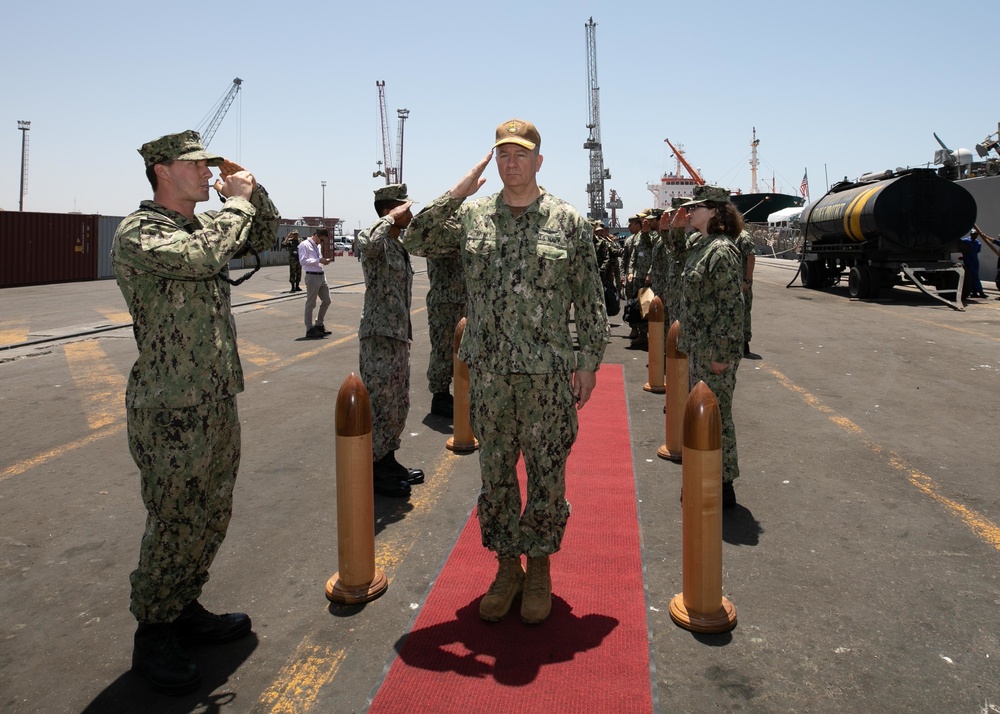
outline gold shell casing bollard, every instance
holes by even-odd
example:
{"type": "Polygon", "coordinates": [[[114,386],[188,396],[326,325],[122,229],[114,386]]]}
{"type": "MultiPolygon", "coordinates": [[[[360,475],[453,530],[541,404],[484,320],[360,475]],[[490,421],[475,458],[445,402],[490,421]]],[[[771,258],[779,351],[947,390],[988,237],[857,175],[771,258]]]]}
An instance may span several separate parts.
{"type": "Polygon", "coordinates": [[[651,301],[647,316],[648,326],[648,382],[642,387],[646,391],[657,394],[662,394],[666,391],[664,383],[664,325],[665,315],[663,303],[660,297],[654,296],[651,301]]]}
{"type": "Polygon", "coordinates": [[[735,607],[722,594],[722,455],[721,418],[716,397],[704,382],[699,382],[691,391],[684,414],[683,479],[683,590],[672,599],[669,606],[670,616],[677,625],[691,631],[705,633],[727,632],[736,626],[737,618],[735,607]]]}
{"type": "Polygon", "coordinates": [[[665,410],[665,443],[658,450],[657,454],[661,458],[677,462],[682,461],[684,411],[689,391],[688,360],[687,355],[677,349],[681,326],[678,321],[674,321],[667,334],[666,343],[666,370],[665,383],[666,387],[665,410]]]}
{"type": "Polygon", "coordinates": [[[359,377],[352,372],[339,391],[336,404],[336,483],[337,505],[338,557],[339,570],[332,575],[326,586],[326,598],[332,602],[340,604],[353,604],[372,601],[385,592],[388,582],[383,572],[375,567],[374,554],[374,508],[372,430],[371,406],[367,390],[359,377]]]}
{"type": "Polygon", "coordinates": [[[472,453],[479,447],[478,441],[473,434],[470,424],[470,404],[469,400],[470,378],[468,366],[458,356],[461,343],[467,323],[464,317],[456,325],[453,352],[453,380],[454,384],[453,413],[453,436],[446,441],[446,448],[456,453],[472,453]]]}

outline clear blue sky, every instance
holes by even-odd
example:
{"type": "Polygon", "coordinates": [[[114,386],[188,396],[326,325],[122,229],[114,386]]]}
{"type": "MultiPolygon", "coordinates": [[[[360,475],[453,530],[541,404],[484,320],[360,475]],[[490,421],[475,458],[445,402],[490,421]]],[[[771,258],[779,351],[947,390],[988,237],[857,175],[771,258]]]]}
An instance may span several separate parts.
{"type": "MultiPolygon", "coordinates": [[[[541,185],[586,212],[589,154],[585,149],[588,98],[585,23],[595,17],[604,161],[627,216],[654,202],[645,185],[675,166],[663,138],[683,144],[689,160],[712,183],[749,190],[751,130],[757,127],[761,180],[794,194],[807,168],[814,200],[834,181],[868,172],[932,162],[936,133],[952,148],[969,148],[995,130],[1000,116],[987,36],[997,9],[995,0],[956,0],[946,4],[848,0],[840,3],[719,1],[699,3],[540,1],[530,3],[305,1],[220,3],[50,2],[6,4],[0,59],[0,208],[17,211],[21,145],[17,120],[29,120],[29,179],[24,210],[125,215],[150,195],[136,147],[160,135],[196,127],[238,76],[245,84],[210,147],[252,169],[287,218],[321,214],[324,179],[326,216],[343,218],[348,232],[373,221],[372,191],[385,181],[371,177],[381,153],[376,80],[385,80],[393,151],[397,108],[407,108],[403,177],[415,199],[426,202],[454,184],[489,149],[497,123],[514,116],[534,121],[543,137],[541,185]]],[[[491,165],[482,193],[498,191],[500,181],[491,165]]]]}

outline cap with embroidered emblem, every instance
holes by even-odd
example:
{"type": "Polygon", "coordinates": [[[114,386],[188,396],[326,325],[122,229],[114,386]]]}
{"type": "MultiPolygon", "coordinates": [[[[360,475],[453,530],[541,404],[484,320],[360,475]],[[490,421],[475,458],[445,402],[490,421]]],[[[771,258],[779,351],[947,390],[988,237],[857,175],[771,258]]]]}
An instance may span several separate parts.
{"type": "Polygon", "coordinates": [[[512,119],[501,124],[497,127],[494,148],[506,143],[514,143],[530,150],[540,147],[540,134],[532,123],[524,120],[512,119]]]}

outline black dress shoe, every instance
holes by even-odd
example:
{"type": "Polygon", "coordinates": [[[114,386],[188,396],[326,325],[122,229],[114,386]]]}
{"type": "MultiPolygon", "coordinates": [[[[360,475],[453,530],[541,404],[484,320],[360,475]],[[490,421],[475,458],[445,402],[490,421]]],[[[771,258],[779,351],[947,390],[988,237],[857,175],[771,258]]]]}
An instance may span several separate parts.
{"type": "Polygon", "coordinates": [[[404,479],[406,472],[395,460],[393,452],[389,452],[384,456],[373,463],[373,487],[375,492],[383,496],[404,498],[409,496],[411,491],[409,483],[404,479]]]}
{"type": "Polygon", "coordinates": [[[196,665],[179,646],[171,623],[140,623],[134,637],[134,647],[132,657],[132,671],[146,679],[154,690],[173,696],[185,695],[197,690],[201,682],[201,675],[196,665]]]}
{"type": "Polygon", "coordinates": [[[389,497],[404,498],[408,497],[411,492],[409,483],[400,480],[394,476],[373,479],[373,487],[375,492],[381,495],[389,497]]]}
{"type": "Polygon", "coordinates": [[[206,644],[223,644],[240,639],[250,634],[252,625],[250,618],[246,614],[236,613],[217,615],[206,610],[197,600],[187,606],[173,623],[178,641],[206,644]]]}
{"type": "Polygon", "coordinates": [[[324,325],[320,323],[314,324],[314,328],[318,331],[323,335],[329,335],[333,333],[326,329],[324,325]]]}
{"type": "Polygon", "coordinates": [[[425,475],[423,471],[419,469],[407,468],[404,467],[407,474],[403,480],[410,484],[420,484],[424,483],[425,475]]]}
{"type": "Polygon", "coordinates": [[[322,331],[316,329],[316,327],[311,327],[307,329],[305,336],[306,339],[321,339],[325,336],[322,331]]]}

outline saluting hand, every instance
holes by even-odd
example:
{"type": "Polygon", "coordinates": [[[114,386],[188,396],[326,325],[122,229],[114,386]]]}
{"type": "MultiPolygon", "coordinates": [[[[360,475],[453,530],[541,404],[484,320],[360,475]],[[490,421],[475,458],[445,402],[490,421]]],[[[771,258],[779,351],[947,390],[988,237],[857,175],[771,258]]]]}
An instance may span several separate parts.
{"type": "Polygon", "coordinates": [[[673,214],[670,224],[672,228],[687,228],[689,224],[689,216],[688,211],[684,208],[680,206],[673,214]]]}
{"type": "Polygon", "coordinates": [[[234,196],[249,200],[256,186],[256,182],[252,174],[236,163],[227,159],[219,166],[220,178],[215,181],[214,189],[226,198],[234,196]]]}
{"type": "Polygon", "coordinates": [[[465,198],[475,194],[486,181],[481,175],[492,158],[493,154],[492,148],[481,161],[457,184],[450,191],[451,198],[465,198]]]}

